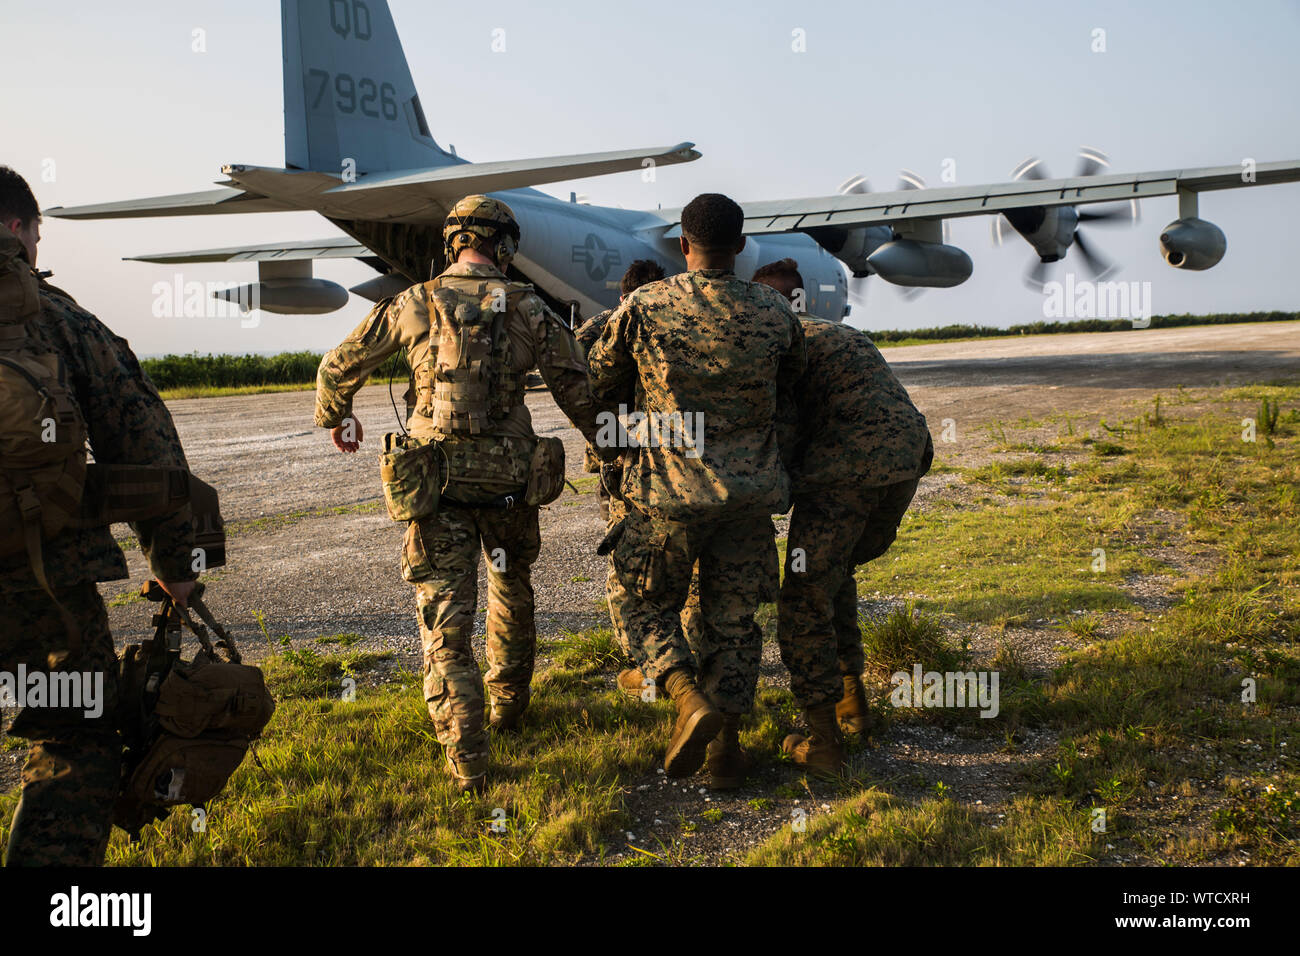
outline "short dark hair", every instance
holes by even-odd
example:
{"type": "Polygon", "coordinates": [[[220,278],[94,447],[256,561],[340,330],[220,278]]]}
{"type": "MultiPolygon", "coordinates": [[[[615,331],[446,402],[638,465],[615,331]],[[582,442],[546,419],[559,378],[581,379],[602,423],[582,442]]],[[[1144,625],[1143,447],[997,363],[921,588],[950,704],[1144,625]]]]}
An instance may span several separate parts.
{"type": "Polygon", "coordinates": [[[661,280],[665,277],[665,272],[662,266],[656,261],[647,259],[639,259],[632,262],[624,273],[620,282],[620,293],[625,296],[648,283],[661,280]]]}
{"type": "Polygon", "coordinates": [[[18,219],[25,228],[40,218],[40,210],[34,195],[25,179],[9,166],[0,166],[0,221],[18,219]]]}
{"type": "Polygon", "coordinates": [[[789,258],[785,258],[763,265],[756,270],[753,276],[753,281],[760,282],[765,279],[784,279],[793,280],[796,288],[804,288],[804,281],[798,269],[796,260],[789,258]]]}
{"type": "Polygon", "coordinates": [[[715,193],[705,193],[697,196],[683,209],[681,217],[681,228],[688,241],[705,249],[723,250],[733,248],[740,242],[743,232],[744,215],[741,207],[727,196],[715,193]]]}

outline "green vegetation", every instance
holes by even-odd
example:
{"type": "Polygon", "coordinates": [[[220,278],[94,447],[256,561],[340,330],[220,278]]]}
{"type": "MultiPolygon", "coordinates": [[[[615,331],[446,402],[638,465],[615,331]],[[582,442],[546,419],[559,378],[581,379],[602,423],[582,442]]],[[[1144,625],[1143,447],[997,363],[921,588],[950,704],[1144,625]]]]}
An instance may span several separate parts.
{"type": "MultiPolygon", "coordinates": [[[[959,341],[983,338],[998,338],[1007,336],[1132,330],[1132,322],[1127,319],[1093,319],[1064,322],[1037,322],[1001,328],[960,324],[911,330],[871,330],[868,334],[877,345],[893,347],[942,341],[959,341]]],[[[1188,314],[1151,316],[1150,328],[1161,328],[1300,320],[1300,313],[1273,311],[1239,314],[1192,315],[1188,314]]]]}
{"type": "Polygon", "coordinates": [[[914,664],[921,664],[923,670],[947,671],[963,669],[969,661],[969,647],[954,645],[938,619],[917,612],[914,602],[908,602],[903,608],[894,610],[881,622],[861,621],[865,654],[870,671],[884,678],[897,671],[911,671],[914,664]]]}
{"type": "MultiPolygon", "coordinates": [[[[322,353],[299,351],[266,356],[250,354],[242,355],[169,355],[141,360],[140,365],[165,399],[174,399],[296,390],[314,387],[322,353]]],[[[405,353],[400,353],[374,376],[377,382],[391,377],[404,382],[410,371],[405,353]]]]}

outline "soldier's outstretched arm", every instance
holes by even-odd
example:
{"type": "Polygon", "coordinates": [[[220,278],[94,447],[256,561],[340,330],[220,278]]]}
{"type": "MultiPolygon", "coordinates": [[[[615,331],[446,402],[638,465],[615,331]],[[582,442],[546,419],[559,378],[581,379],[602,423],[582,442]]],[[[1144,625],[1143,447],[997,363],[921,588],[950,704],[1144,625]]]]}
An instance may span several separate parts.
{"type": "MultiPolygon", "coordinates": [[[[126,340],[116,335],[94,316],[60,294],[44,299],[45,307],[61,309],[68,317],[54,333],[64,335],[66,354],[75,357],[69,370],[87,424],[89,441],[97,463],[188,469],[187,461],[170,412],[141,367],[126,340]]],[[[157,518],[131,523],[153,573],[167,585],[195,580],[196,574],[192,569],[194,538],[189,505],[157,518]]]]}
{"type": "Polygon", "coordinates": [[[427,305],[415,286],[396,297],[380,300],[341,344],[322,358],[318,371],[314,422],[317,426],[331,429],[336,446],[345,451],[355,451],[362,438],[361,424],[352,417],[352,400],[369,376],[402,347],[410,344],[411,328],[419,324],[418,310],[423,309],[427,328],[427,305]],[[353,435],[345,435],[344,423],[351,418],[353,435]]]}
{"type": "Polygon", "coordinates": [[[535,295],[528,295],[520,304],[532,331],[536,349],[537,368],[560,409],[581,432],[586,440],[594,445],[598,429],[597,417],[600,407],[592,396],[587,374],[588,366],[572,330],[535,295]]]}

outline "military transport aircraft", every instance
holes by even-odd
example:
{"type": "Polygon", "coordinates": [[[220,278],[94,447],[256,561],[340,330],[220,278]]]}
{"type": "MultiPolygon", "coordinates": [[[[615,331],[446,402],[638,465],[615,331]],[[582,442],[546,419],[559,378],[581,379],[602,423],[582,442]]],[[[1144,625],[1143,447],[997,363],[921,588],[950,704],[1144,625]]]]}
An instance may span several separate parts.
{"type": "MultiPolygon", "coordinates": [[[[141,256],[137,260],[159,263],[258,262],[260,281],[219,295],[281,314],[331,313],[347,303],[349,289],[311,275],[315,258],[358,258],[381,274],[349,290],[375,302],[443,269],[441,225],[449,207],[467,193],[490,193],[507,201],[519,219],[523,239],[511,275],[532,283],[556,311],[575,320],[616,304],[618,279],[627,263],[640,258],[657,259],[670,273],[681,271],[679,210],[631,211],[557,199],[531,186],[694,161],[702,156],[692,145],[472,164],[438,145],[431,134],[386,0],[282,0],[286,168],[226,165],[220,189],[139,200],[45,210],[46,215],[74,220],[311,210],[325,217],[348,237],[141,256]]],[[[1132,174],[1099,174],[1106,162],[1086,152],[1078,176],[1047,180],[1035,163],[1024,163],[1010,184],[929,188],[905,179],[902,190],[872,193],[853,179],[835,196],[744,203],[747,242],[736,271],[747,279],[759,264],[789,255],[797,260],[806,282],[806,311],[838,322],[848,313],[850,288],[844,267],[856,278],[874,275],[901,287],[956,287],[973,272],[969,255],[944,241],[945,218],[994,215],[997,236],[1012,229],[1028,242],[1037,258],[1030,277],[1041,281],[1043,268],[1075,249],[1095,275],[1106,269],[1078,234],[1080,223],[1126,215],[1075,208],[1105,202],[1134,208],[1140,199],[1177,194],[1180,217],[1160,232],[1160,253],[1175,269],[1202,270],[1215,266],[1227,249],[1223,231],[1199,216],[1199,193],[1238,187],[1300,181],[1300,160],[1132,174]]]]}

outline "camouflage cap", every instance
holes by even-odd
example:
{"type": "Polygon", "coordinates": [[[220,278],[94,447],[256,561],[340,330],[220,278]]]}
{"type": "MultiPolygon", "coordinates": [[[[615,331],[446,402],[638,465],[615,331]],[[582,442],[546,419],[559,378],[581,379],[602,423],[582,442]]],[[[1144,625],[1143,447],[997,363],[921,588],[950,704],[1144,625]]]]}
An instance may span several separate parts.
{"type": "Polygon", "coordinates": [[[516,252],[520,236],[519,226],[510,207],[502,201],[482,195],[470,195],[458,201],[449,213],[445,221],[443,235],[448,264],[454,262],[462,249],[471,248],[492,258],[503,273],[516,252]]]}

